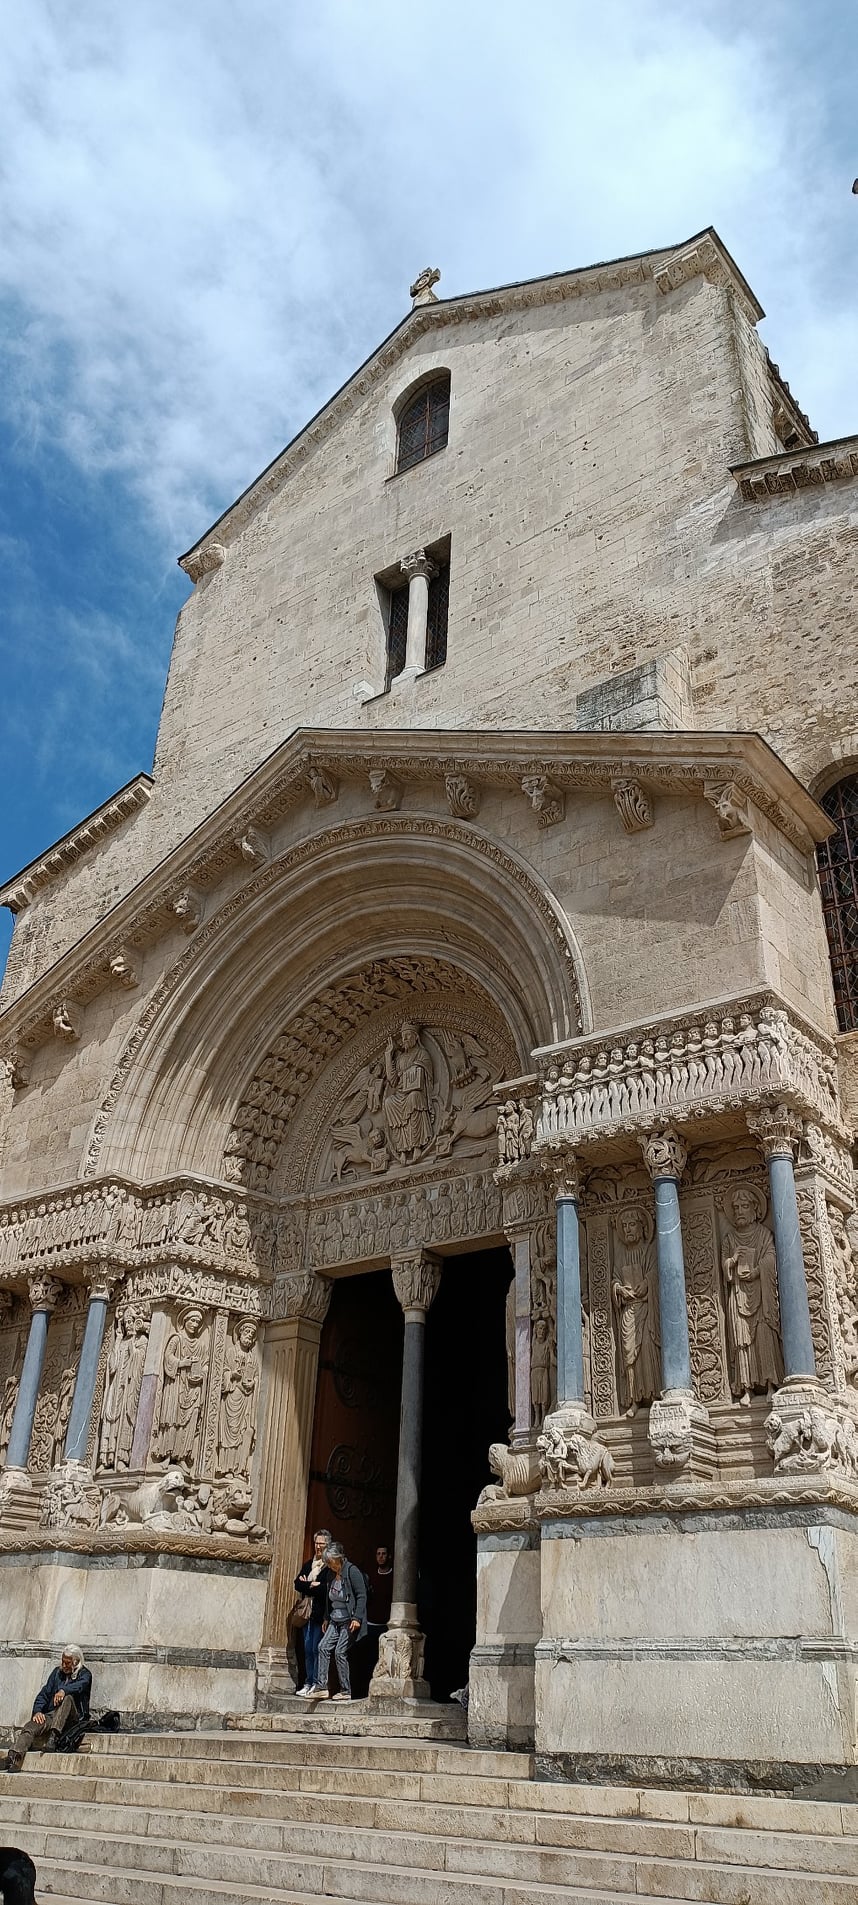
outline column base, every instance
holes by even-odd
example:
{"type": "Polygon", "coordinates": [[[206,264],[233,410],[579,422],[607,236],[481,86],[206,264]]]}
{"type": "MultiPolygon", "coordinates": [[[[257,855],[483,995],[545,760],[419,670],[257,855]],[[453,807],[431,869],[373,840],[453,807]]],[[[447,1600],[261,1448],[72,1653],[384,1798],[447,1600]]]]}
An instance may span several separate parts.
{"type": "Polygon", "coordinates": [[[707,1479],[715,1475],[717,1464],[715,1438],[706,1409],[689,1390],[666,1391],[650,1405],[647,1434],[657,1468],[662,1471],[662,1480],[669,1481],[672,1473],[683,1480],[692,1474],[707,1479]]]}
{"type": "Polygon", "coordinates": [[[764,1425],[768,1449],[778,1474],[811,1474],[833,1469],[853,1476],[858,1475],[858,1430],[854,1414],[845,1395],[834,1395],[815,1378],[807,1376],[788,1377],[771,1398],[771,1410],[764,1425]]]}
{"type": "Polygon", "coordinates": [[[417,1621],[416,1607],[412,1604],[393,1604],[390,1624],[380,1638],[378,1659],[369,1688],[370,1700],[428,1700],[430,1696],[429,1684],[424,1678],[425,1638],[417,1621]]]}

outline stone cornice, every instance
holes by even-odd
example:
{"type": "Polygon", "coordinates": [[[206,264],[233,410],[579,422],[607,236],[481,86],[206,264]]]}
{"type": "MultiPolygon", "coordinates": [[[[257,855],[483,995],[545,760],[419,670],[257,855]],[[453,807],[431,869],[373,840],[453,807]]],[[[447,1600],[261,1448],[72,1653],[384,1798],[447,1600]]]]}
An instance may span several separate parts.
{"type": "Polygon", "coordinates": [[[67,1528],[49,1530],[33,1527],[20,1530],[0,1529],[0,1556],[8,1554],[37,1555],[72,1553],[105,1557],[152,1554],[191,1557],[198,1560],[227,1561],[262,1570],[267,1568],[273,1558],[270,1540],[249,1541],[226,1535],[197,1533],[193,1531],[169,1532],[131,1524],[120,1528],[108,1527],[90,1530],[67,1528]]]}
{"type": "MultiPolygon", "coordinates": [[[[572,1520],[645,1518],[650,1515],[684,1516],[718,1513],[727,1514],[803,1507],[832,1508],[858,1513],[858,1481],[848,1475],[825,1473],[821,1475],[776,1475],[726,1481],[672,1481],[669,1486],[625,1487],[574,1489],[545,1489],[527,1498],[485,1502],[470,1515],[475,1532],[485,1534],[534,1526],[540,1523],[572,1520]]],[[[603,1434],[608,1424],[600,1422],[599,1432],[603,1434]]]]}
{"type": "Polygon", "coordinates": [[[397,363],[418,338],[435,331],[440,339],[450,326],[548,304],[609,293],[653,282],[663,295],[697,277],[733,289],[749,321],[754,325],[765,313],[717,233],[711,227],[678,245],[480,292],[418,304],[297,435],[178,562],[194,583],[221,566],[231,543],[261,507],[265,506],[304,465],[314,451],[397,363]]]}
{"type": "Polygon", "coordinates": [[[16,914],[25,909],[37,893],[52,883],[139,808],[148,801],[154,784],[150,775],[141,773],[54,844],[50,849],[19,872],[0,889],[0,903],[16,914]]]}
{"type": "Polygon", "coordinates": [[[428,783],[450,813],[460,810],[455,793],[465,779],[477,799],[484,788],[515,791],[534,815],[534,828],[561,824],[570,795],[612,796],[619,825],[627,827],[616,788],[635,782],[645,800],[659,794],[707,799],[723,839],[753,832],[752,808],[761,811],[805,855],[833,830],[831,822],[776,754],[755,734],[666,732],[550,734],[429,730],[409,731],[297,730],[190,835],[0,1016],[0,1053],[14,1085],[26,1079],[25,1051],[61,1034],[77,1037],[75,1009],[117,982],[117,953],[127,973],[130,952],[180,928],[191,939],[204,918],[206,892],[238,869],[249,878],[267,853],[269,829],[300,804],[323,809],[331,822],[341,779],[363,783],[369,812],[378,807],[378,785],[428,783]],[[532,798],[536,780],[554,790],[555,799],[538,804],[532,798]]]}
{"type": "MultiPolygon", "coordinates": [[[[765,346],[765,357],[773,392],[774,404],[774,420],[776,433],[785,446],[789,448],[789,437],[796,436],[806,445],[818,444],[818,434],[811,426],[808,416],[799,406],[777,363],[773,359],[765,346]]],[[[795,449],[797,445],[793,443],[791,447],[795,449]]]]}
{"type": "Polygon", "coordinates": [[[732,467],[731,472],[744,501],[751,503],[767,502],[772,498],[853,479],[858,475],[858,434],[786,451],[775,456],[732,467]]]}

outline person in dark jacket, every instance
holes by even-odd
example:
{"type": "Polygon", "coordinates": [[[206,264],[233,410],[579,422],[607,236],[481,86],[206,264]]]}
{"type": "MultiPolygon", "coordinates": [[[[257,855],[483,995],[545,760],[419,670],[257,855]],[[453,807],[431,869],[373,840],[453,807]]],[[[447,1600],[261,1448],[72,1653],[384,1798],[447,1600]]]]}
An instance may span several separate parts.
{"type": "Polygon", "coordinates": [[[347,1559],[342,1544],[332,1543],[327,1548],[324,1558],[331,1577],[328,1583],[326,1617],[319,1649],[316,1682],[310,1697],[315,1700],[328,1698],[328,1679],[332,1655],[336,1661],[340,1691],[332,1697],[336,1701],[350,1701],[352,1696],[348,1655],[350,1647],[365,1636],[367,1631],[366,1614],[367,1595],[366,1580],[361,1570],[347,1559]]]}
{"type": "Polygon", "coordinates": [[[311,1600],[312,1608],[310,1619],[303,1627],[304,1667],[305,1684],[299,1691],[299,1697],[309,1697],[312,1693],[316,1678],[318,1652],[327,1608],[327,1589],[331,1576],[325,1562],[325,1551],[332,1538],[329,1530],[315,1532],[313,1539],[313,1551],[295,1579],[294,1585],[297,1592],[311,1600]]]}
{"type": "Polygon", "coordinates": [[[35,1905],[36,1867],[29,1855],[17,1847],[0,1847],[0,1897],[5,1905],[35,1905]]]}
{"type": "Polygon", "coordinates": [[[7,1754],[7,1770],[13,1772],[20,1769],[26,1753],[34,1747],[44,1750],[59,1750],[63,1731],[79,1720],[88,1720],[92,1677],[84,1662],[81,1648],[69,1643],[63,1650],[59,1666],[52,1671],[36,1698],[30,1722],[20,1730],[15,1746],[7,1754]]]}

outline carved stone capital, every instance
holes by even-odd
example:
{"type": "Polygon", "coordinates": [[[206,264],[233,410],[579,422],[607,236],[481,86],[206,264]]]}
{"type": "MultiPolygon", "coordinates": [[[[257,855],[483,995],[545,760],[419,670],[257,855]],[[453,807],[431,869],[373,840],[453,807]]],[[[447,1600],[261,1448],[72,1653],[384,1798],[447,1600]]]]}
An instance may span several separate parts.
{"type": "Polygon", "coordinates": [[[714,811],[720,836],[725,840],[751,833],[752,827],[749,819],[747,798],[734,782],[728,780],[720,781],[710,779],[704,781],[703,789],[704,797],[714,811]]]}
{"type": "Polygon", "coordinates": [[[417,1310],[426,1313],[431,1306],[440,1284],[442,1266],[437,1256],[425,1250],[419,1250],[392,1260],[391,1267],[394,1290],[398,1301],[404,1312],[417,1310]]]}
{"type": "Polygon", "coordinates": [[[783,1157],[794,1158],[795,1147],[802,1135],[802,1120],[787,1104],[767,1106],[757,1111],[748,1111],[747,1118],[748,1130],[757,1137],[765,1158],[783,1157]]]}
{"type": "Polygon", "coordinates": [[[34,1313],[41,1311],[52,1313],[62,1293],[63,1285],[57,1280],[46,1275],[29,1279],[28,1291],[31,1308],[34,1313]]]}
{"type": "Polygon", "coordinates": [[[579,1161],[573,1152],[564,1150],[550,1153],[543,1158],[545,1173],[553,1191],[556,1200],[570,1198],[578,1201],[581,1195],[582,1185],[582,1169],[579,1161]]]}
{"type": "Polygon", "coordinates": [[[558,823],[563,820],[565,813],[565,793],[546,774],[536,774],[523,777],[521,783],[522,791],[536,814],[540,827],[547,827],[558,823]]]}
{"type": "Polygon", "coordinates": [[[55,1034],[67,1042],[78,1042],[81,1034],[81,1018],[79,1010],[67,999],[56,1001],[52,1010],[52,1025],[55,1034]]]}
{"type": "Polygon", "coordinates": [[[286,1320],[301,1319],[320,1324],[324,1322],[330,1304],[332,1289],[331,1281],[313,1271],[303,1271],[278,1277],[275,1282],[273,1312],[278,1319],[286,1320]]]}
{"type": "Polygon", "coordinates": [[[614,802],[625,830],[630,834],[650,828],[653,824],[653,812],[651,803],[647,794],[639,781],[632,779],[617,778],[611,783],[614,802]]]}
{"type": "Polygon", "coordinates": [[[652,1179],[666,1178],[681,1179],[687,1162],[687,1150],[682,1138],[670,1125],[651,1131],[640,1139],[641,1149],[647,1169],[652,1179]]]}
{"type": "Polygon", "coordinates": [[[118,1284],[122,1282],[125,1274],[122,1269],[109,1267],[105,1268],[99,1266],[92,1269],[87,1275],[87,1287],[89,1298],[110,1302],[118,1284]]]}
{"type": "Polygon", "coordinates": [[[370,769],[369,776],[370,787],[374,798],[374,806],[378,811],[389,812],[397,810],[400,806],[402,795],[402,786],[385,768],[370,769]]]}
{"type": "Polygon", "coordinates": [[[479,811],[480,799],[479,790],[467,776],[460,774],[447,774],[445,778],[445,792],[450,812],[454,817],[462,819],[474,819],[479,811]]]}
{"type": "Polygon", "coordinates": [[[437,574],[437,564],[427,556],[424,548],[419,548],[401,559],[400,570],[410,583],[414,577],[424,577],[428,582],[437,574]]]}

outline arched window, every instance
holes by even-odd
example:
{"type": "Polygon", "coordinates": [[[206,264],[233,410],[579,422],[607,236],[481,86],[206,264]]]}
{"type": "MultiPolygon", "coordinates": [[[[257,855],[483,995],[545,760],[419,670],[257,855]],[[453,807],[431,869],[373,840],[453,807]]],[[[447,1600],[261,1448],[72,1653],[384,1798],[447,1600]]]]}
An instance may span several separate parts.
{"type": "Polygon", "coordinates": [[[852,774],[835,784],[820,800],[820,804],[839,830],[819,846],[817,856],[824,916],[828,939],[838,1020],[841,1032],[858,1029],[858,774],[852,774]]]}
{"type": "Polygon", "coordinates": [[[413,397],[408,400],[400,415],[396,469],[401,472],[424,460],[446,446],[448,438],[450,393],[450,375],[444,373],[421,385],[413,397]]]}

